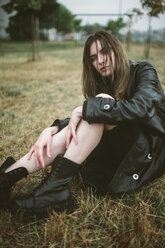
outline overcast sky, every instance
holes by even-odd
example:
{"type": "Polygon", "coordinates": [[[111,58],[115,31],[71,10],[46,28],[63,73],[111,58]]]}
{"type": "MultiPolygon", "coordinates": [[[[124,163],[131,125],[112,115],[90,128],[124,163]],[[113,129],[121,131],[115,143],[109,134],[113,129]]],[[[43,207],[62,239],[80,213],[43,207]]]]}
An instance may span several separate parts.
{"type": "MultiPolygon", "coordinates": [[[[125,13],[130,11],[134,8],[138,8],[142,10],[140,0],[58,0],[59,3],[62,4],[70,10],[72,14],[85,13],[111,13],[115,14],[120,12],[121,13],[125,13]]],[[[77,18],[79,18],[83,20],[82,24],[88,24],[86,23],[92,24],[96,22],[97,22],[101,24],[106,24],[109,19],[117,19],[117,17],[94,16],[90,17],[84,16],[77,16],[77,18]]],[[[139,30],[146,31],[148,26],[148,19],[146,15],[140,19],[136,20],[133,25],[133,29],[135,30],[139,30]]],[[[159,18],[153,18],[152,21],[152,28],[155,29],[165,28],[165,14],[159,16],[159,18]]],[[[124,21],[126,22],[128,21],[128,17],[124,17],[124,21]]]]}

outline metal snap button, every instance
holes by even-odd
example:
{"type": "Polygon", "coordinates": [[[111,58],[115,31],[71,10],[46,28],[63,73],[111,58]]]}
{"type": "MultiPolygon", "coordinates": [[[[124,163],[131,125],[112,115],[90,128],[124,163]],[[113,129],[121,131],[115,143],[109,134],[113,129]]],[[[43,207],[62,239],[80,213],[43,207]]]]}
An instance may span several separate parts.
{"type": "Polygon", "coordinates": [[[137,174],[133,174],[133,178],[134,180],[138,180],[139,179],[139,175],[137,174]]]}
{"type": "Polygon", "coordinates": [[[110,109],[110,105],[109,104],[105,104],[107,105],[104,105],[104,109],[106,110],[110,109]]]}
{"type": "Polygon", "coordinates": [[[150,152],[148,155],[148,159],[150,159],[151,161],[152,157],[151,153],[150,152]]]}

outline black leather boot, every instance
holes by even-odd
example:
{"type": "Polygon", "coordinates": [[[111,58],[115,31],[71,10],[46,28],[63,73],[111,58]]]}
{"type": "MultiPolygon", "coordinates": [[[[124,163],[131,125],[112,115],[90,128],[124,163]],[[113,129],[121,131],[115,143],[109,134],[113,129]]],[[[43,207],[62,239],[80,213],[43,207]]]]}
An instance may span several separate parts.
{"type": "Polygon", "coordinates": [[[26,168],[22,167],[15,169],[9,172],[5,173],[5,170],[11,166],[15,161],[13,157],[8,157],[5,162],[4,162],[0,168],[0,208],[4,208],[7,207],[8,203],[9,203],[11,187],[14,186],[15,183],[21,179],[27,176],[28,174],[28,170],[27,172],[26,168]]]}
{"type": "Polygon", "coordinates": [[[52,169],[50,173],[46,179],[33,191],[33,193],[23,198],[19,199],[18,198],[12,201],[11,205],[11,209],[12,213],[17,214],[23,214],[23,216],[34,216],[34,215],[38,218],[47,217],[49,211],[54,210],[57,212],[61,212],[66,210],[66,212],[71,212],[73,206],[70,191],[68,184],[72,179],[73,176],[78,173],[81,167],[80,165],[68,159],[63,157],[62,155],[58,155],[55,159],[52,164],[52,169]]]}

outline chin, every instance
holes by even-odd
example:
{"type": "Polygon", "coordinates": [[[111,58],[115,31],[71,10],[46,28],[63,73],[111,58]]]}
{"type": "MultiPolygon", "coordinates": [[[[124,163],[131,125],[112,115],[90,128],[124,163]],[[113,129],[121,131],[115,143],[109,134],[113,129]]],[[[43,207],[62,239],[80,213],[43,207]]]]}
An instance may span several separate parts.
{"type": "Polygon", "coordinates": [[[101,74],[102,76],[107,78],[108,77],[112,74],[110,72],[108,73],[103,73],[101,74]]]}

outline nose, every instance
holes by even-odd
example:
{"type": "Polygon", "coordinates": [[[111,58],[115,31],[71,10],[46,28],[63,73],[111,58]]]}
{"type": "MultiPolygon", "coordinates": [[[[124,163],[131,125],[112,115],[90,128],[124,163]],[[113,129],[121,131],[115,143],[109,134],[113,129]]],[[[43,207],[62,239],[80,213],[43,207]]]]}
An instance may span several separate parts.
{"type": "Polygon", "coordinates": [[[104,62],[104,55],[102,54],[98,54],[98,62],[99,64],[103,64],[104,62]]]}

